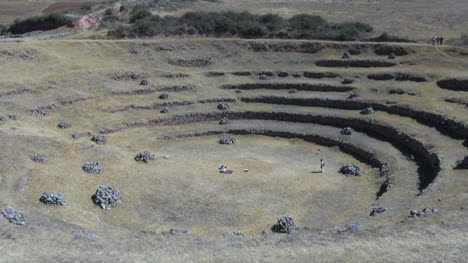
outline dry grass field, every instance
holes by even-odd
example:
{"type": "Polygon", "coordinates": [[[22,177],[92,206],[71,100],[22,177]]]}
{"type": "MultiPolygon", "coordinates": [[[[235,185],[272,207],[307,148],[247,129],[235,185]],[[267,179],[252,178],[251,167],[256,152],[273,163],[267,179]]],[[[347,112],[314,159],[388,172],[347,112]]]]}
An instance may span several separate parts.
{"type": "MultiPolygon", "coordinates": [[[[0,42],[0,211],[8,205],[24,215],[25,225],[12,225],[0,215],[0,262],[468,262],[468,179],[467,175],[468,149],[468,49],[446,45],[434,46],[421,42],[435,34],[455,39],[468,27],[464,14],[468,9],[463,0],[437,1],[298,1],[246,1],[223,0],[217,3],[205,2],[192,6],[190,10],[244,10],[256,13],[276,13],[287,16],[305,12],[320,15],[331,21],[360,21],[370,23],[377,30],[421,41],[417,43],[389,43],[213,38],[123,40],[98,40],[82,39],[102,32],[89,31],[54,40],[23,38],[23,42],[0,42]],[[122,203],[109,210],[102,210],[91,198],[99,185],[110,185],[120,190],[122,203]],[[292,216],[299,229],[291,234],[275,233],[271,227],[283,216],[292,216]],[[46,205],[39,200],[43,192],[63,192],[67,200],[67,205],[46,205]],[[346,176],[338,171],[347,163],[361,167],[362,176],[346,176]],[[102,163],[102,174],[87,173],[81,167],[90,160],[102,163]],[[136,161],[134,156],[144,151],[155,153],[156,159],[145,163],[136,161]],[[436,209],[426,216],[410,217],[410,210],[436,209]],[[218,142],[226,136],[234,136],[238,142],[229,146],[218,142]],[[92,138],[97,135],[106,137],[106,144],[97,144],[92,138]],[[226,165],[232,174],[218,173],[220,165],[226,165]],[[48,159],[42,163],[33,160],[39,153],[48,159]],[[384,212],[370,216],[373,208],[385,208],[384,212]],[[325,171],[320,173],[320,158],[326,161],[325,171]],[[72,126],[64,129],[57,127],[62,121],[72,126]],[[362,114],[370,106],[376,111],[371,114],[362,114]],[[353,129],[352,135],[342,133],[348,127],[353,129]],[[242,231],[246,236],[233,235],[236,230],[242,231]],[[218,109],[222,103],[230,107],[226,110],[218,109]],[[351,224],[359,224],[358,229],[349,230],[351,224]]],[[[77,7],[56,2],[9,2],[0,0],[0,22],[10,22],[14,17],[37,14],[48,8],[77,7]]],[[[181,9],[160,14],[179,14],[189,9],[181,9]]]]}
{"type": "Polygon", "coordinates": [[[441,88],[436,82],[448,78],[467,79],[468,60],[464,49],[414,44],[382,44],[345,42],[212,39],[111,41],[81,40],[27,41],[23,43],[3,43],[0,47],[1,112],[5,119],[0,126],[1,145],[0,164],[2,182],[0,186],[0,207],[10,205],[25,215],[27,224],[17,227],[1,219],[0,243],[4,262],[34,261],[79,262],[135,261],[180,262],[258,262],[281,261],[293,262],[432,261],[464,262],[467,258],[466,206],[468,181],[465,170],[454,170],[455,164],[466,156],[466,92],[441,88]],[[103,183],[120,189],[123,204],[108,211],[101,209],[90,200],[97,187],[103,183]],[[388,67],[319,67],[321,60],[342,61],[343,51],[356,50],[349,61],[390,62],[388,67]],[[273,234],[270,229],[278,217],[291,215],[302,229],[294,234],[273,234]],[[38,201],[41,194],[48,191],[63,192],[69,201],[65,206],[49,206],[38,201]],[[364,176],[345,176],[337,171],[346,163],[359,164],[364,176]],[[85,173],[81,168],[86,161],[100,161],[105,171],[99,175],[85,173]],[[411,209],[436,208],[437,214],[419,219],[407,219],[411,209]],[[146,164],[134,161],[135,154],[145,150],[155,153],[157,159],[146,164]],[[394,60],[375,53],[382,47],[408,52],[394,60]],[[239,142],[233,145],[222,145],[217,142],[225,134],[235,135],[239,142]],[[361,231],[337,233],[338,229],[354,222],[362,225],[361,231]],[[93,133],[107,136],[107,144],[99,145],[90,140],[93,133]],[[47,154],[48,163],[34,163],[29,157],[35,154],[47,154]],[[169,229],[190,229],[191,235],[170,235],[169,229]],[[401,76],[392,80],[374,80],[371,74],[401,76]],[[377,110],[373,115],[361,115],[360,110],[371,105],[377,110]],[[387,211],[376,216],[368,216],[374,207],[384,207],[387,211]],[[217,173],[222,164],[235,171],[230,175],[217,173]],[[244,239],[226,234],[239,229],[247,235],[244,239]],[[348,125],[356,130],[351,136],[339,132],[348,125]],[[227,101],[230,111],[216,109],[220,101],[227,101]],[[325,173],[318,173],[320,158],[326,159],[325,173]],[[62,121],[70,123],[71,129],[58,129],[57,124],[62,121]],[[343,78],[355,77],[354,83],[342,85],[343,78]],[[379,190],[387,181],[393,186],[383,192],[379,190]],[[226,126],[217,123],[224,116],[230,120],[226,126]],[[159,98],[164,91],[170,95],[167,101],[159,98]],[[208,65],[196,63],[210,57],[208,65]],[[359,94],[358,98],[348,99],[351,93],[359,94]],[[159,112],[165,106],[169,113],[159,112]],[[444,125],[436,118],[444,118],[444,125]]]}

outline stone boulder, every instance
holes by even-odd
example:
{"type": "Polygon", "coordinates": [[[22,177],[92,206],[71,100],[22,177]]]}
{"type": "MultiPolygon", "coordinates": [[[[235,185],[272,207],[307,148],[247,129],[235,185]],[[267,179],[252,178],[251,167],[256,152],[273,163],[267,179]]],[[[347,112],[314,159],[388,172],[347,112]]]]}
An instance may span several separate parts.
{"type": "Polygon", "coordinates": [[[360,167],[354,164],[345,164],[347,165],[343,165],[340,169],[339,172],[348,176],[362,176],[360,167]]]}
{"type": "Polygon", "coordinates": [[[159,97],[159,99],[165,100],[169,99],[169,94],[167,93],[162,93],[159,97]]]}
{"type": "Polygon", "coordinates": [[[219,143],[221,144],[228,145],[235,144],[237,143],[237,139],[233,136],[226,136],[228,137],[224,137],[220,138],[219,143]]]}
{"type": "Polygon", "coordinates": [[[145,86],[149,85],[149,84],[148,80],[144,79],[142,81],[141,79],[140,85],[145,86]]]}
{"type": "Polygon", "coordinates": [[[95,195],[92,196],[92,199],[95,204],[100,206],[101,208],[105,210],[109,210],[113,207],[120,205],[122,203],[121,199],[121,195],[119,190],[110,186],[104,185],[102,185],[97,188],[95,195]]]}
{"type": "Polygon", "coordinates": [[[33,154],[35,155],[31,155],[30,158],[33,161],[39,163],[47,163],[48,161],[48,157],[46,155],[42,154],[33,154]]]}
{"type": "Polygon", "coordinates": [[[245,237],[246,235],[246,234],[239,230],[236,230],[232,232],[231,235],[238,237],[245,237]]]}
{"type": "Polygon", "coordinates": [[[349,53],[348,52],[344,52],[341,58],[344,59],[350,59],[351,57],[349,53]]]}
{"type": "Polygon", "coordinates": [[[377,207],[379,208],[373,208],[370,213],[370,216],[374,216],[378,214],[382,213],[386,211],[386,209],[381,207],[377,207]]]}
{"type": "Polygon", "coordinates": [[[57,127],[61,129],[66,129],[71,128],[71,124],[70,124],[66,122],[61,122],[59,123],[58,123],[57,127]]]}
{"type": "Polygon", "coordinates": [[[93,135],[91,139],[91,141],[95,142],[97,144],[102,145],[107,144],[107,140],[106,136],[102,135],[93,135]]]}
{"type": "Polygon", "coordinates": [[[220,103],[219,105],[218,103],[217,109],[222,110],[228,110],[230,109],[229,105],[224,103],[220,103]]]}
{"type": "Polygon", "coordinates": [[[230,122],[229,121],[226,117],[225,117],[221,118],[221,120],[219,121],[219,125],[226,125],[230,122]]]}
{"type": "Polygon", "coordinates": [[[348,127],[344,128],[340,131],[341,134],[346,135],[352,135],[352,134],[354,131],[352,128],[348,127]]]}
{"type": "Polygon", "coordinates": [[[290,216],[286,216],[279,218],[276,224],[272,226],[271,230],[274,232],[281,233],[285,233],[290,234],[298,230],[299,229],[296,225],[292,217],[290,216]]]}
{"type": "Polygon", "coordinates": [[[367,115],[375,113],[375,111],[372,107],[368,107],[370,108],[367,108],[361,111],[360,114],[365,115],[367,115]]]}

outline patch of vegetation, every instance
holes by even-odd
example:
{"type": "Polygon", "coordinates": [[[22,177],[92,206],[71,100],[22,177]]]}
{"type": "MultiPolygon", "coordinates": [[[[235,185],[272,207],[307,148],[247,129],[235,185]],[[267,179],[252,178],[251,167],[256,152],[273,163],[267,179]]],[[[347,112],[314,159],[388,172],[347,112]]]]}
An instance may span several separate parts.
{"type": "MultiPolygon", "coordinates": [[[[198,2],[201,0],[152,0],[149,5],[154,8],[158,8],[174,10],[179,8],[186,7],[196,2],[198,2]]],[[[219,0],[204,0],[202,1],[211,2],[219,2],[219,0]]]]}
{"type": "Polygon", "coordinates": [[[69,24],[71,22],[68,18],[61,14],[49,14],[47,15],[37,16],[24,19],[25,20],[16,19],[9,27],[8,31],[13,34],[23,34],[29,32],[35,31],[42,30],[42,31],[55,29],[69,24]]]}
{"type": "Polygon", "coordinates": [[[167,36],[174,35],[198,35],[214,37],[227,37],[232,36],[246,38],[278,38],[311,39],[354,40],[372,31],[372,27],[367,24],[350,22],[334,24],[327,21],[321,17],[305,14],[300,14],[287,19],[275,14],[258,15],[247,12],[189,12],[179,17],[168,16],[162,17],[156,15],[152,15],[148,6],[138,5],[133,8],[129,20],[129,24],[125,26],[119,26],[109,31],[109,36],[115,38],[130,37],[128,38],[143,37],[149,37],[159,35],[167,36]]]}
{"type": "Polygon", "coordinates": [[[368,41],[379,42],[413,42],[408,39],[391,35],[385,32],[379,36],[375,38],[368,39],[368,41]]]}

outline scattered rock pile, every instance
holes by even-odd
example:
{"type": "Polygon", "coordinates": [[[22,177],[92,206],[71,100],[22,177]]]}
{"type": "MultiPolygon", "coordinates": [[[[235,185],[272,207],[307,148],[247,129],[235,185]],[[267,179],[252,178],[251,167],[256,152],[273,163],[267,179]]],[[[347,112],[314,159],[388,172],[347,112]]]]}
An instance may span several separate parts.
{"type": "Polygon", "coordinates": [[[348,52],[344,52],[341,58],[344,59],[350,59],[351,57],[349,53],[348,52]]]}
{"type": "Polygon", "coordinates": [[[169,234],[174,235],[192,235],[192,231],[191,231],[187,229],[170,229],[169,232],[169,234]]]}
{"type": "Polygon", "coordinates": [[[387,210],[384,208],[381,207],[377,208],[373,208],[370,213],[370,216],[373,216],[384,212],[387,210]]]}
{"type": "Polygon", "coordinates": [[[286,216],[279,218],[276,224],[272,226],[271,230],[274,232],[281,233],[285,233],[290,234],[298,230],[299,229],[296,225],[292,217],[290,216],[286,216]]]}
{"type": "Polygon", "coordinates": [[[259,80],[268,80],[269,78],[267,75],[263,74],[259,76],[259,80]]]}
{"type": "Polygon", "coordinates": [[[149,83],[147,79],[143,79],[140,83],[140,85],[145,86],[149,85],[149,83]]]}
{"type": "Polygon", "coordinates": [[[288,92],[288,93],[293,94],[297,93],[298,92],[297,89],[290,89],[288,92]]]}
{"type": "Polygon", "coordinates": [[[107,143],[107,139],[106,136],[102,135],[94,135],[91,139],[91,141],[95,142],[96,144],[103,145],[107,143]]]}
{"type": "Polygon", "coordinates": [[[344,84],[351,84],[355,82],[358,78],[359,77],[353,76],[346,76],[341,83],[344,84]]]}
{"type": "Polygon", "coordinates": [[[217,108],[220,110],[229,110],[230,108],[228,104],[222,103],[220,104],[218,104],[217,108]]]}
{"type": "Polygon", "coordinates": [[[237,139],[233,136],[228,136],[226,137],[220,138],[219,143],[221,144],[228,145],[235,144],[237,143],[237,139]]]}
{"type": "Polygon", "coordinates": [[[348,127],[344,128],[340,131],[341,134],[346,135],[352,135],[352,134],[354,131],[352,128],[348,127]]]}
{"type": "Polygon", "coordinates": [[[153,160],[155,160],[156,156],[150,152],[148,151],[143,151],[145,152],[138,153],[134,159],[137,161],[147,163],[153,160]]]}
{"type": "Polygon", "coordinates": [[[25,224],[25,219],[23,214],[18,212],[10,206],[7,205],[0,213],[8,222],[17,225],[21,225],[25,224]]]}
{"type": "Polygon", "coordinates": [[[59,192],[44,192],[40,198],[40,201],[45,204],[61,205],[65,205],[67,202],[66,198],[64,194],[59,192]]]}
{"type": "Polygon", "coordinates": [[[61,122],[56,126],[61,129],[66,129],[71,128],[71,124],[70,124],[66,122],[61,122]]]}
{"type": "Polygon", "coordinates": [[[94,162],[95,161],[91,162],[86,162],[83,166],[82,168],[85,172],[95,174],[100,174],[103,172],[103,168],[101,164],[98,162],[94,162]]]}
{"type": "Polygon", "coordinates": [[[360,167],[354,164],[345,164],[347,165],[343,165],[340,169],[339,172],[348,176],[362,176],[360,167]]]}
{"type": "Polygon", "coordinates": [[[394,53],[390,53],[390,56],[389,54],[388,59],[396,59],[396,57],[394,53]]]}
{"type": "Polygon", "coordinates": [[[359,97],[359,94],[357,93],[352,93],[346,98],[349,99],[353,99],[359,97]]]}
{"type": "Polygon", "coordinates": [[[164,107],[160,110],[161,111],[159,112],[164,114],[169,112],[169,109],[166,107],[164,107]]]}
{"type": "Polygon", "coordinates": [[[48,159],[46,155],[42,154],[33,154],[35,155],[31,155],[30,158],[33,161],[39,163],[47,163],[48,159]]]}
{"type": "Polygon", "coordinates": [[[159,99],[165,100],[169,99],[169,94],[167,93],[162,93],[159,97],[159,99]]]}
{"type": "Polygon", "coordinates": [[[239,230],[236,230],[231,233],[233,236],[239,237],[243,237],[247,235],[246,234],[239,230]]]}
{"type": "Polygon", "coordinates": [[[367,115],[375,113],[375,111],[372,107],[368,107],[370,108],[367,108],[361,111],[360,114],[367,115]]]}
{"type": "Polygon", "coordinates": [[[229,121],[226,117],[223,117],[219,122],[220,125],[227,125],[229,121]]]}
{"type": "Polygon", "coordinates": [[[122,203],[121,199],[121,195],[119,190],[110,186],[104,185],[102,185],[97,188],[95,195],[92,196],[92,199],[95,204],[100,206],[102,209],[106,210],[110,210],[112,207],[120,205],[122,203]]]}
{"type": "Polygon", "coordinates": [[[436,209],[429,209],[425,208],[421,210],[411,210],[410,213],[409,218],[416,218],[430,216],[438,212],[440,212],[436,209]]]}

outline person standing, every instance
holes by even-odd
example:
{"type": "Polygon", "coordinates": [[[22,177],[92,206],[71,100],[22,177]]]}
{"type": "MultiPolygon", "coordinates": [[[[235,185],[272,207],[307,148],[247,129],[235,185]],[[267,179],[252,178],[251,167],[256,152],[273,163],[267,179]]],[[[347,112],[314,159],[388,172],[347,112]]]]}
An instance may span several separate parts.
{"type": "Polygon", "coordinates": [[[325,161],[324,163],[323,159],[320,160],[320,165],[321,173],[323,173],[325,165],[325,161]]]}
{"type": "Polygon", "coordinates": [[[435,45],[436,43],[436,37],[433,37],[432,40],[432,45],[435,45]]]}
{"type": "Polygon", "coordinates": [[[443,45],[444,38],[441,36],[439,38],[439,44],[442,45],[443,45]]]}

